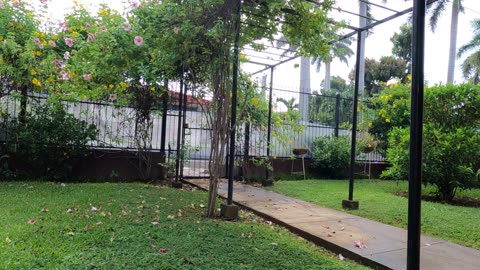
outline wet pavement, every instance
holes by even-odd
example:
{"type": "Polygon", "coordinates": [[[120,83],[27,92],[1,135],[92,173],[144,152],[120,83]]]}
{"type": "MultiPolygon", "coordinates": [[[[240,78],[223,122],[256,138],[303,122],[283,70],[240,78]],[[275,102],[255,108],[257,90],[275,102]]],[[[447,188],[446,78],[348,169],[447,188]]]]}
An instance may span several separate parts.
{"type": "MultiPolygon", "coordinates": [[[[239,183],[235,183],[233,197],[234,203],[286,228],[303,237],[338,254],[375,268],[382,269],[406,269],[407,230],[363,218],[340,211],[334,210],[252,186],[239,183]]],[[[421,269],[444,270],[480,270],[480,251],[475,249],[465,247],[439,239],[422,236],[421,241],[421,269]]],[[[208,182],[204,179],[188,179],[187,182],[203,189],[208,189],[208,182]]],[[[219,195],[225,198],[227,194],[227,182],[221,182],[219,186],[219,195]]]]}

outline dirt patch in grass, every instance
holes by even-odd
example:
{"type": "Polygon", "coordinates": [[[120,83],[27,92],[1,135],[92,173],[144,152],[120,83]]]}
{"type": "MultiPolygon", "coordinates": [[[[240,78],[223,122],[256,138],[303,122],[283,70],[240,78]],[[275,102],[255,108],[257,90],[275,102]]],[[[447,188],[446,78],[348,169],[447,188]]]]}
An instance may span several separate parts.
{"type": "MultiPolygon", "coordinates": [[[[476,208],[480,208],[480,199],[467,197],[454,197],[452,201],[447,201],[443,200],[440,196],[433,194],[426,194],[422,195],[422,200],[426,201],[439,203],[452,205],[476,208]]],[[[408,196],[408,192],[393,192],[393,194],[399,196],[407,198],[408,196]]]]}

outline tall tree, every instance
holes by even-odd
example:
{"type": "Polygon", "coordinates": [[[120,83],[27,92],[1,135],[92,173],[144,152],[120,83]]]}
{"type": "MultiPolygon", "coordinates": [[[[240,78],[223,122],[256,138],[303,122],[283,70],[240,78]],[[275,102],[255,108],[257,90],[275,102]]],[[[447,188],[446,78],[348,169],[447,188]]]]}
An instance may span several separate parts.
{"type": "MultiPolygon", "coordinates": [[[[372,59],[366,59],[365,86],[365,90],[366,96],[373,96],[373,94],[379,93],[388,81],[394,78],[398,78],[402,81],[406,76],[406,67],[405,62],[401,59],[396,58],[392,56],[382,56],[379,61],[372,59]]],[[[349,79],[354,80],[355,68],[349,73],[349,79]]]]}
{"type": "Polygon", "coordinates": [[[452,3],[451,17],[450,28],[450,34],[449,57],[448,66],[447,83],[453,83],[454,77],[456,54],[456,48],[458,28],[458,20],[460,12],[465,11],[462,4],[462,0],[438,0],[432,5],[431,10],[431,14],[429,22],[432,31],[435,31],[437,26],[438,21],[450,2],[452,3]]]}
{"type": "MultiPolygon", "coordinates": [[[[299,107],[301,118],[301,120],[308,121],[308,98],[311,93],[310,76],[310,62],[309,57],[301,56],[300,59],[300,80],[299,89],[300,87],[299,107]]],[[[285,50],[282,54],[282,58],[283,57],[292,53],[298,49],[298,46],[291,45],[291,44],[285,36],[283,36],[276,42],[279,47],[289,46],[289,50],[285,50]]]]}
{"type": "Polygon", "coordinates": [[[331,46],[330,54],[323,59],[319,57],[312,59],[312,63],[316,65],[317,72],[319,73],[322,62],[325,64],[325,76],[323,84],[323,88],[325,91],[329,91],[331,87],[331,63],[334,58],[338,58],[342,62],[348,65],[348,58],[354,54],[350,47],[351,43],[351,39],[343,39],[336,42],[331,46]]]}
{"type": "Polygon", "coordinates": [[[472,23],[472,27],[474,30],[474,35],[471,41],[466,44],[459,49],[457,56],[458,58],[462,57],[465,53],[475,51],[465,59],[461,65],[464,78],[469,80],[472,84],[478,84],[480,80],[480,19],[475,19],[472,23]]]}
{"type": "Polygon", "coordinates": [[[404,24],[400,26],[400,31],[397,33],[396,31],[390,40],[393,44],[392,51],[392,55],[404,60],[407,66],[408,73],[412,72],[411,71],[411,57],[412,35],[412,30],[413,28],[411,24],[404,24]]]}

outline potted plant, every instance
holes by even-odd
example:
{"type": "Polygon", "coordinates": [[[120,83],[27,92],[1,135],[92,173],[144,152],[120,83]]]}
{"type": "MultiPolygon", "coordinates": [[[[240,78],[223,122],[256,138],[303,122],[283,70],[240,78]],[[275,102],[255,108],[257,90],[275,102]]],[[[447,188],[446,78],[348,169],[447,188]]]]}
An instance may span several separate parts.
{"type": "Polygon", "coordinates": [[[308,147],[294,147],[293,149],[292,147],[292,152],[295,156],[299,157],[303,156],[307,154],[309,150],[308,147]]]}
{"type": "Polygon", "coordinates": [[[376,140],[374,136],[367,131],[363,131],[358,134],[356,142],[356,147],[358,152],[361,153],[369,153],[373,151],[377,146],[378,144],[378,140],[376,140]]]}

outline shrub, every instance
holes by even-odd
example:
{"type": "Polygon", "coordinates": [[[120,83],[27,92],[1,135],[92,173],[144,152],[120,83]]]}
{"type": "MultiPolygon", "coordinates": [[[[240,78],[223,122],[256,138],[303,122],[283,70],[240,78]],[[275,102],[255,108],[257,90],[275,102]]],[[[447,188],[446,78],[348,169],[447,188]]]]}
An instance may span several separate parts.
{"type": "Polygon", "coordinates": [[[337,137],[331,136],[320,136],[315,139],[313,143],[312,158],[312,167],[317,168],[321,171],[319,172],[326,174],[331,177],[340,177],[344,176],[345,169],[349,167],[350,163],[350,137],[346,136],[341,136],[337,137]]]}
{"type": "Polygon", "coordinates": [[[23,122],[15,119],[11,125],[12,135],[9,151],[18,160],[26,165],[26,171],[27,175],[37,177],[66,177],[71,167],[71,163],[76,158],[85,154],[87,150],[87,143],[91,140],[95,140],[98,133],[96,127],[76,118],[71,114],[67,113],[60,103],[48,103],[44,105],[36,105],[31,113],[27,114],[23,122]]]}
{"type": "MultiPolygon", "coordinates": [[[[454,197],[457,190],[469,189],[478,186],[478,178],[475,177],[475,171],[480,165],[480,135],[476,129],[464,127],[449,131],[430,123],[424,126],[423,162],[422,166],[423,182],[426,185],[430,184],[436,187],[438,195],[445,201],[451,201],[454,197]]],[[[392,167],[382,173],[383,178],[405,179],[408,177],[409,163],[409,128],[394,128],[389,135],[389,143],[391,146],[387,151],[387,159],[392,163],[392,167]]]]}

